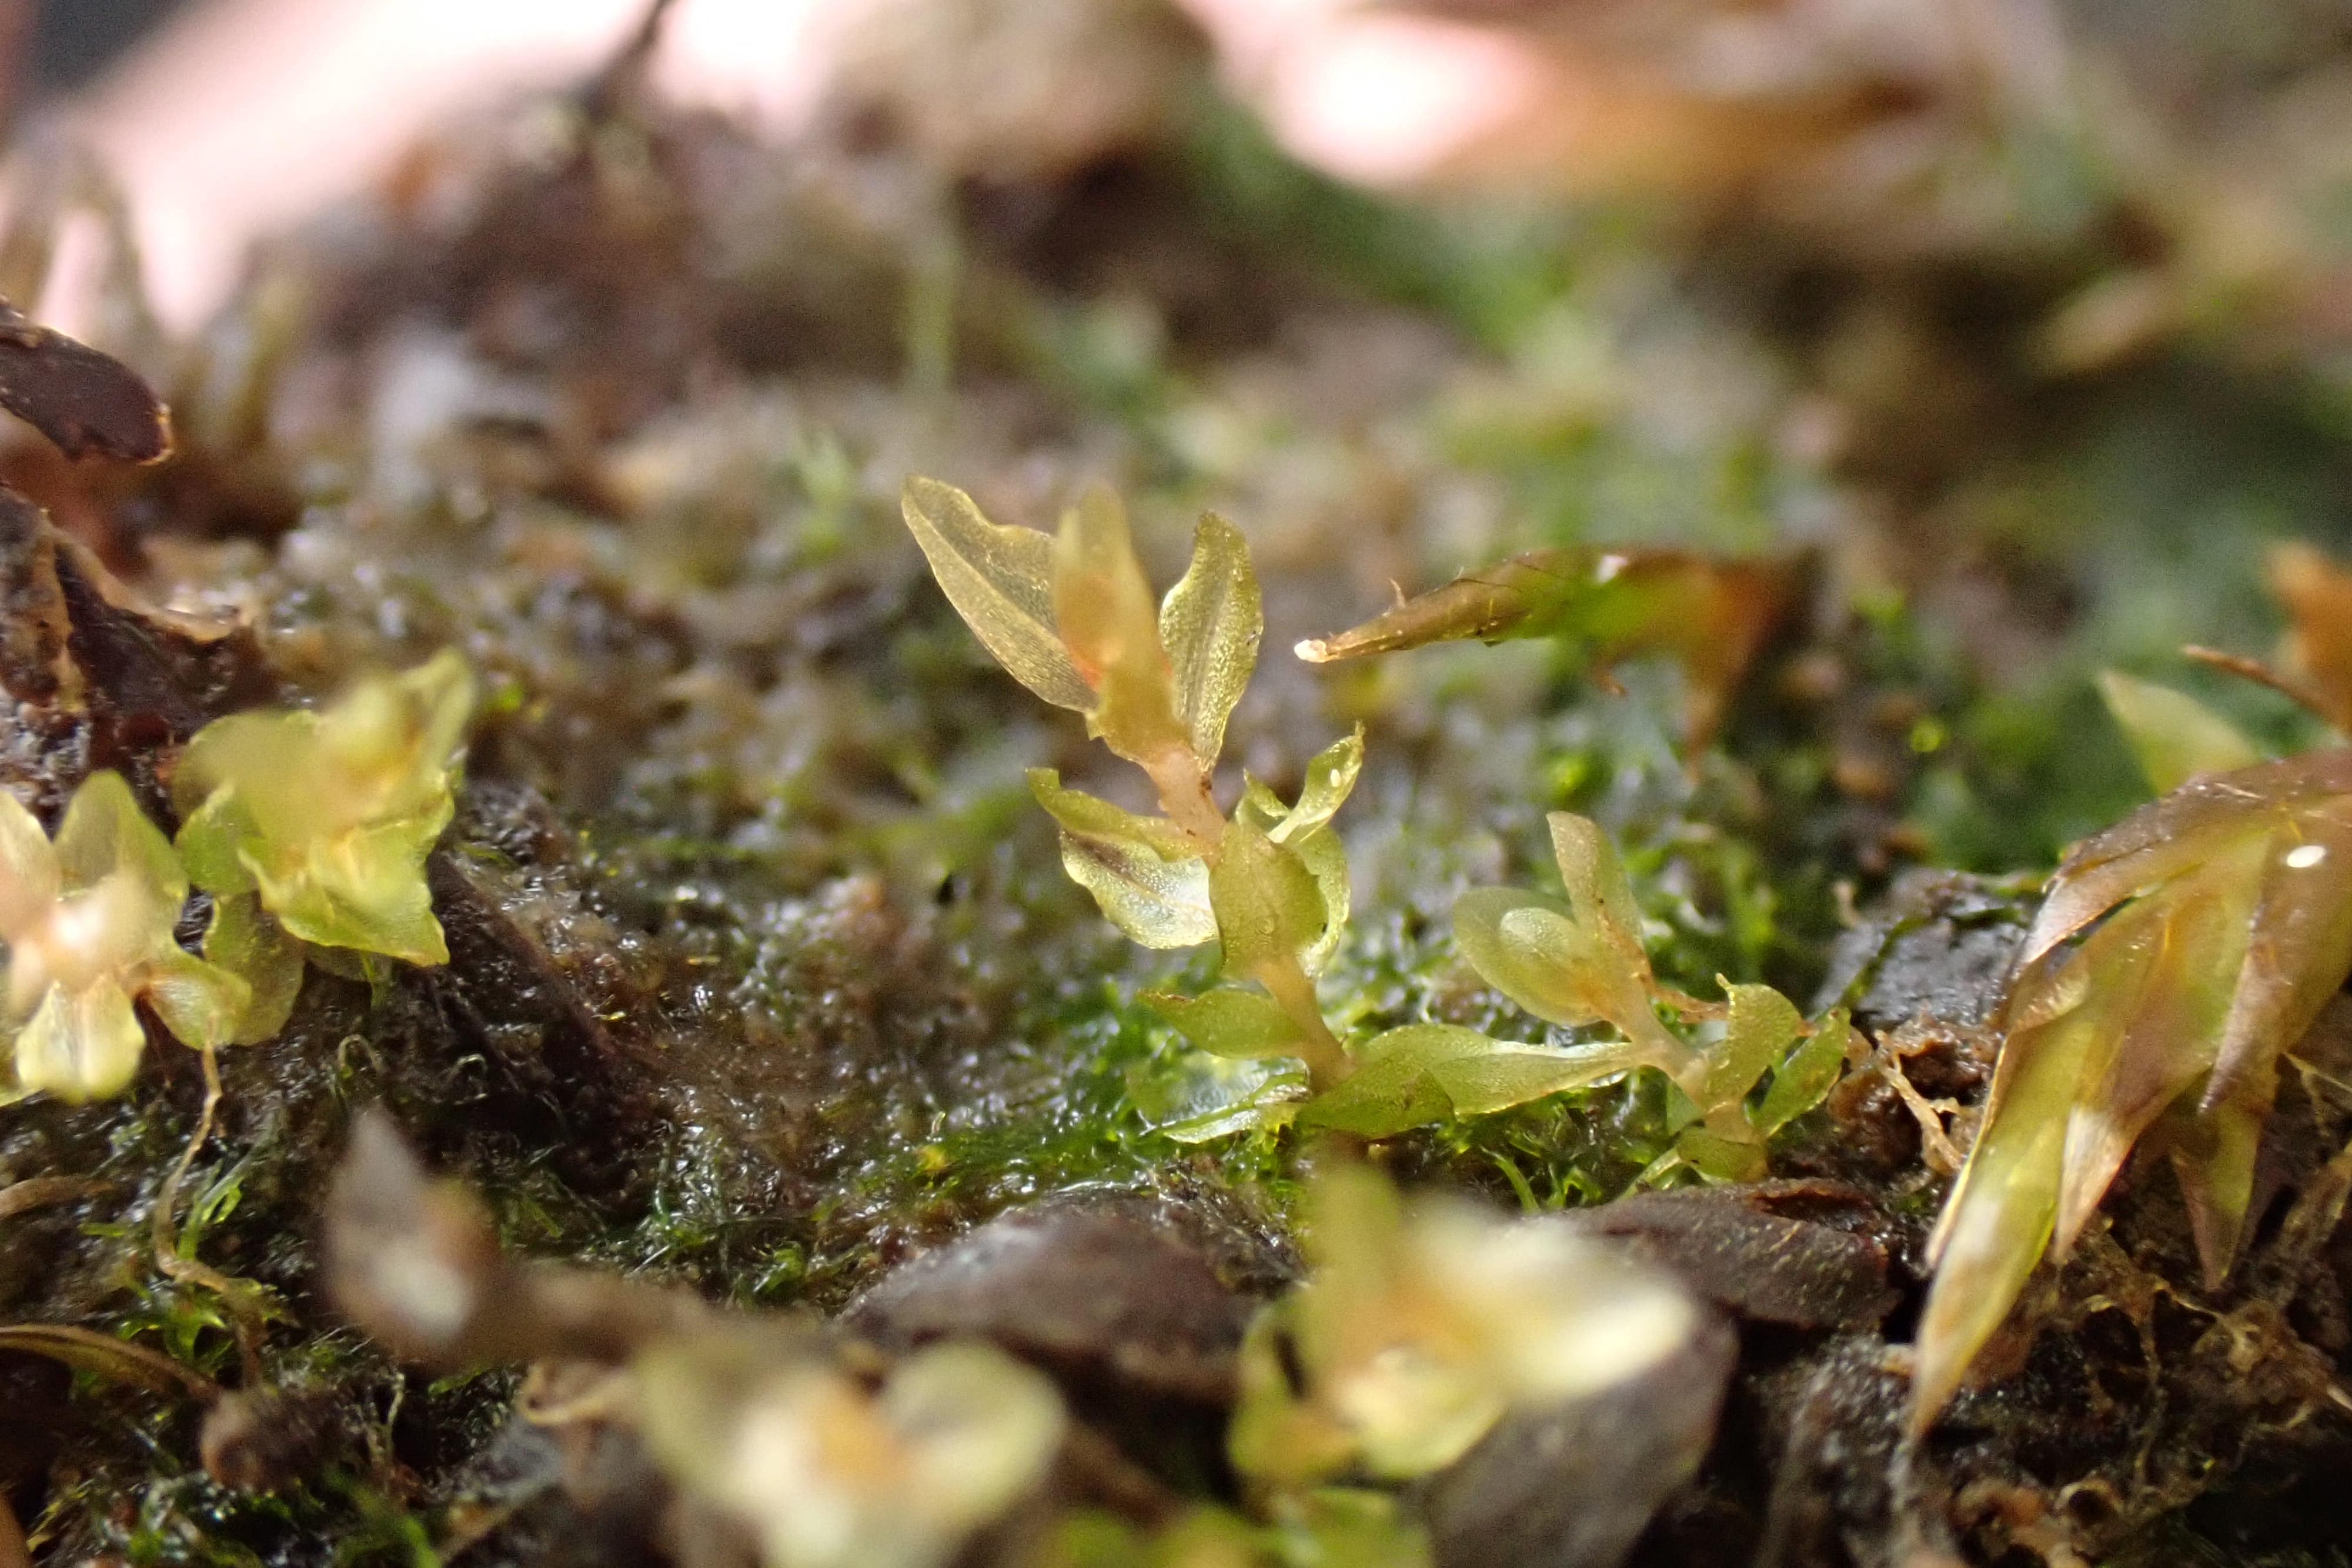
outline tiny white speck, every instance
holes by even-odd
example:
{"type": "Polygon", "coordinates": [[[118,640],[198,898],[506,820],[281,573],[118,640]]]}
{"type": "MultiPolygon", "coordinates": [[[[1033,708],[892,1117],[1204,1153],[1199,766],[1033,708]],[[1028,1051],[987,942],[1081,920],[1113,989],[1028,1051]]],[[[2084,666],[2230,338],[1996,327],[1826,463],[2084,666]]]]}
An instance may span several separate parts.
{"type": "Polygon", "coordinates": [[[1605,584],[1611,582],[1631,563],[1629,558],[1623,554],[1612,553],[1602,556],[1597,563],[1594,577],[1595,583],[1605,584]]]}
{"type": "Polygon", "coordinates": [[[2327,850],[2320,844],[2305,844],[2288,852],[2284,858],[2285,866],[2295,870],[2308,869],[2321,863],[2327,856],[2327,850]]]}

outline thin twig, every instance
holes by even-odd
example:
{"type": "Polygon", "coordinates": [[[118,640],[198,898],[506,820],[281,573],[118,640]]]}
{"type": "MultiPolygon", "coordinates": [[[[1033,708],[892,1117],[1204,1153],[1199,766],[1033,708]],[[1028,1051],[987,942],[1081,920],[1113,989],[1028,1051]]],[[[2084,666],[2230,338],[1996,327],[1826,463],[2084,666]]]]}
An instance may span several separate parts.
{"type": "Polygon", "coordinates": [[[67,1176],[30,1177],[0,1188],[0,1221],[64,1202],[108,1190],[113,1184],[98,1178],[67,1176]]]}
{"type": "Polygon", "coordinates": [[[2267,687],[2288,698],[2341,734],[2341,727],[2325,699],[2305,685],[2259,660],[2197,644],[2186,644],[2181,650],[2183,657],[2267,687]]]}
{"type": "Polygon", "coordinates": [[[166,1394],[177,1389],[207,1403],[223,1392],[211,1378],[152,1349],[73,1324],[28,1323],[0,1324],[0,1351],[39,1355],[68,1367],[166,1394]]]}

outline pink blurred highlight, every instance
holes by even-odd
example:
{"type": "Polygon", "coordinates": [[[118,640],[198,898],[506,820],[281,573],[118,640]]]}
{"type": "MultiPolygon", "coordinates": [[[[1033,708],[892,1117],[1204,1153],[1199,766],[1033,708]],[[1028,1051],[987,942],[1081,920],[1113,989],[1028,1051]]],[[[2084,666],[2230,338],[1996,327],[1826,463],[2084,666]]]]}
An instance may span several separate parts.
{"type": "MultiPolygon", "coordinates": [[[[74,127],[120,174],[134,213],[158,305],[169,322],[186,327],[215,308],[232,285],[247,245],[383,172],[426,128],[508,92],[575,79],[609,56],[642,16],[645,0],[222,0],[190,11],[77,109],[74,127]]],[[[1342,0],[1183,0],[1214,36],[1235,89],[1265,109],[1278,135],[1297,153],[1344,176],[1380,183],[1410,181],[1514,114],[1535,87],[1536,73],[1501,40],[1474,29],[1394,15],[1360,13],[1342,0]]],[[[739,111],[781,132],[803,122],[824,89],[828,36],[868,0],[678,0],[656,65],[656,81],[682,99],[739,111]]]]}

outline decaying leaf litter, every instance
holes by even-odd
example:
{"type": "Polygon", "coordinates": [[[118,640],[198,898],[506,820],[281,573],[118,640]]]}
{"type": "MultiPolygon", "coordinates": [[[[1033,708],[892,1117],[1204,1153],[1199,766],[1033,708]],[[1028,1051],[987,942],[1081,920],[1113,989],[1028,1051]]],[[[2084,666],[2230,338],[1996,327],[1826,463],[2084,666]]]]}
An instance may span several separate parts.
{"type": "MultiPolygon", "coordinates": [[[[1212,89],[1189,30],[1150,5],[1023,11],[967,5],[872,34],[822,131],[782,152],[645,98],[627,69],[419,149],[384,192],[266,257],[220,323],[173,353],[121,341],[173,406],[176,455],[152,469],[152,429],[95,440],[11,371],[10,394],[79,464],[27,438],[8,458],[8,789],[45,831],[109,773],[180,851],[217,788],[182,782],[190,741],[232,714],[286,737],[453,649],[476,691],[445,834],[415,868],[446,953],[313,923],[283,1029],[205,1057],[155,1035],[121,1098],[0,1110],[0,1487],[42,1561],[1360,1562],[2326,1561],[2344,1448],[2342,1025],[2326,918],[2296,925],[2263,1029],[2232,1022],[2248,960],[2209,906],[2264,899],[2277,814],[2324,844],[2335,763],[2312,721],[2178,659],[2180,643],[2265,650],[2263,533],[2302,536],[2271,572],[2296,630],[2276,685],[2329,703],[2338,432],[2325,354],[2280,353],[2328,275],[2323,239],[2284,226],[2256,269],[2210,245],[2212,144],[2143,138],[2120,167],[2046,130],[2064,94],[1978,103],[1931,48],[1845,57],[1914,90],[1770,115],[1637,173],[1684,201],[1631,239],[1538,213],[1435,215],[1360,199],[1290,166],[1212,89]],[[1345,879],[1345,930],[1295,983],[1212,967],[1108,931],[1068,843],[1149,805],[1083,737],[989,667],[898,520],[909,473],[963,486],[995,522],[1045,527],[1098,481],[1126,497],[1139,566],[1033,618],[1150,686],[1144,621],[1198,705],[1171,710],[1210,804],[1265,845],[1314,797],[1345,879]],[[2074,1030],[2151,1082],[2142,1153],[2071,1179],[2060,1265],[2008,1249],[2019,1300],[1964,1357],[1975,1377],[1927,1431],[1912,1377],[1936,1213],[1984,1118],[2001,1037],[2074,1030]],[[1656,562],[1674,618],[1736,583],[1720,639],[1612,622],[1634,594],[1421,629],[1538,640],[1307,669],[1276,651],[1378,617],[1394,582],[1643,583],[1656,562]],[[1898,226],[1822,211],[1806,164],[1909,103],[1979,195],[2028,171],[2077,181],[2030,232],[1997,201],[1898,226]],[[1213,659],[1231,594],[1134,613],[1192,538],[1253,563],[1266,645],[1245,698],[1213,659]],[[2074,841],[2075,885],[2137,841],[2137,753],[2179,863],[2053,915],[2035,883],[2074,841]],[[2195,1141],[2237,1040],[2271,1103],[2251,1166],[2195,1141]],[[2315,787],[2187,835],[2197,790],[2266,752],[2315,787]],[[1743,1046],[1848,1007],[1792,1120],[1773,1120],[1780,1069],[1743,1046]],[[1621,1049],[1646,1065],[1588,1087],[1462,1075],[1497,1040],[1539,1066],[1621,1049]],[[2104,959],[2139,930],[2207,955],[2185,1001],[2104,959]],[[1339,1050],[1402,1035],[1411,1072],[1286,1065],[1308,1010],[1339,1050]],[[2183,1155],[2243,1183],[2242,1239],[2219,1239],[2183,1155]],[[220,1130],[169,1183],[217,1060],[220,1130]],[[1076,58],[1125,89],[1057,95],[1076,58]],[[2226,718],[2148,694],[2190,686],[2226,718]]],[[[190,878],[175,948],[194,961],[288,875],[271,806],[190,878]]],[[[2083,21],[2062,42],[2133,70],[2198,61],[2181,124],[2278,84],[2277,64],[2160,33],[2119,44],[2083,21]]],[[[1654,84],[1678,40],[1558,28],[1545,45],[1588,76],[1654,84]]],[[[1252,920],[1257,958],[1320,948],[1335,906],[1309,867],[1317,930],[1252,920]]],[[[87,397],[128,384],[27,329],[11,340],[87,397]]],[[[1991,1110],[2106,1111],[2105,1069],[1991,1110]]],[[[1165,727],[1150,696],[1094,727],[1155,759],[1165,727]]]]}

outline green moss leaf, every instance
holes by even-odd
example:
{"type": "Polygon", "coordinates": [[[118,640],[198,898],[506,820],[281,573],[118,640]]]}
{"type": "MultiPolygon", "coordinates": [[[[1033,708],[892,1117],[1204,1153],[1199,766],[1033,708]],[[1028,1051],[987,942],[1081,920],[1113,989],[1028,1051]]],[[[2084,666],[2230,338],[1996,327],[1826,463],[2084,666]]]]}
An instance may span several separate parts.
{"type": "Polygon", "coordinates": [[[51,985],[31,1019],[17,1033],[13,1054],[16,1083],[25,1090],[45,1092],[69,1103],[83,1103],[121,1093],[134,1075],[145,1044],[144,1031],[121,985],[103,977],[75,992],[51,985]]]}
{"type": "Polygon", "coordinates": [[[1133,941],[1155,948],[1184,947],[1217,939],[1220,930],[1212,906],[1211,872],[1181,831],[1165,821],[1139,816],[1083,793],[1064,789],[1053,770],[1038,769],[1028,775],[1034,795],[1062,829],[1062,856],[1066,872],[1093,896],[1103,914],[1133,941]]]}
{"type": "Polygon", "coordinates": [[[1264,626],[1261,594],[1245,541],[1234,526],[1214,514],[1204,514],[1196,527],[1192,556],[1186,573],[1170,591],[1160,609],[1159,632],[1172,670],[1178,716],[1190,734],[1192,753],[1206,767],[1221,754],[1225,727],[1253,673],[1264,626]]]}
{"type": "Polygon", "coordinates": [[[284,1027],[299,995],[306,967],[302,946],[261,908],[257,895],[217,896],[204,940],[205,959],[243,980],[247,988],[247,998],[228,1038],[231,1043],[254,1044],[274,1038],[284,1027]]]}
{"type": "Polygon", "coordinates": [[[1800,1041],[1776,1066],[1771,1082],[1750,1121],[1759,1136],[1768,1137],[1817,1104],[1827,1095],[1843,1073],[1853,1032],[1843,1011],[1833,1012],[1821,1021],[1812,1035],[1800,1041]]]}
{"type": "Polygon", "coordinates": [[[1803,1019],[1795,1006],[1773,988],[1759,985],[1727,985],[1728,1012],[1724,1037],[1706,1055],[1703,1111],[1738,1103],[1770,1067],[1783,1057],[1803,1031],[1803,1019]]]}
{"type": "Polygon", "coordinates": [[[1626,1071],[1637,1064],[1633,1049],[1620,1041],[1565,1050],[1499,1041],[1467,1029],[1424,1023],[1400,1028],[1376,1037],[1355,1051],[1356,1072],[1302,1108],[1298,1121],[1378,1138],[1458,1116],[1493,1113],[1626,1071]]]}
{"type": "Polygon", "coordinates": [[[1603,672],[1621,659],[1645,653],[1667,653],[1682,664],[1688,690],[1688,734],[1695,746],[1711,736],[1738,679],[1790,601],[1788,570],[1775,563],[1714,559],[1685,552],[1570,547],[1524,554],[1468,573],[1332,638],[1300,643],[1297,655],[1316,663],[1410,649],[1440,642],[1474,639],[1489,643],[1539,637],[1559,640],[1590,668],[1603,672]]]}
{"type": "Polygon", "coordinates": [[[1216,863],[1209,873],[1209,891],[1226,973],[1252,977],[1266,965],[1295,963],[1321,944],[1328,928],[1328,910],[1323,885],[1296,851],[1271,840],[1246,812],[1241,812],[1230,823],[1216,863]]]}
{"type": "Polygon", "coordinates": [[[1264,993],[1223,986],[1196,998],[1149,993],[1139,998],[1197,1048],[1216,1056],[1243,1060],[1298,1055],[1303,1040],[1297,1025],[1272,998],[1264,993]]]}

